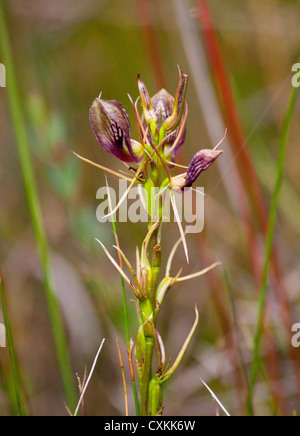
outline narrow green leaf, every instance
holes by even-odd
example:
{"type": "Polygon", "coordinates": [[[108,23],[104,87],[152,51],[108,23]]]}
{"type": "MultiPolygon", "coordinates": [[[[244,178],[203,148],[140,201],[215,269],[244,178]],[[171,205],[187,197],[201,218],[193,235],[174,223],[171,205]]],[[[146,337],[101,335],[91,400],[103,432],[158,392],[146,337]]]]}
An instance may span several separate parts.
{"type": "Polygon", "coordinates": [[[3,1],[0,0],[0,47],[2,55],[7,71],[7,88],[12,120],[16,137],[16,143],[21,165],[27,198],[32,224],[39,253],[44,282],[47,301],[53,332],[57,356],[66,397],[69,408],[74,408],[76,404],[76,397],[66,339],[62,319],[58,302],[55,294],[51,269],[49,249],[43,222],[38,193],[30,152],[23,111],[18,86],[6,25],[3,8],[3,1]]]}
{"type": "Polygon", "coordinates": [[[280,143],[277,164],[277,168],[275,185],[272,196],[268,222],[268,227],[265,244],[264,265],[262,282],[260,290],[258,318],[256,328],[254,339],[253,355],[247,401],[247,409],[248,415],[254,415],[253,398],[257,375],[260,364],[260,355],[261,341],[263,330],[263,325],[265,309],[267,297],[270,262],[272,253],[276,222],[281,188],[283,180],[286,154],[288,143],[288,139],[293,112],[296,104],[298,92],[298,88],[293,88],[289,102],[288,107],[284,121],[283,126],[280,143]]]}

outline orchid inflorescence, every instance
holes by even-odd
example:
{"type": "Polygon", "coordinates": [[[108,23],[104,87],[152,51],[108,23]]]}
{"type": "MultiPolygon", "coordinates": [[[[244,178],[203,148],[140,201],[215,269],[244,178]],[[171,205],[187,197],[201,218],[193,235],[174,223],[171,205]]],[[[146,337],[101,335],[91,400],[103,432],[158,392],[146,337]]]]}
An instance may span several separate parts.
{"type": "MultiPolygon", "coordinates": [[[[184,193],[185,189],[190,188],[202,172],[209,168],[222,153],[218,148],[222,141],[213,149],[204,149],[195,154],[185,172],[179,175],[172,176],[171,172],[176,165],[175,160],[185,141],[188,110],[186,99],[188,76],[179,69],[179,81],[174,98],[164,88],[151,98],[147,89],[140,76],[137,77],[139,96],[135,104],[129,95],[132,106],[138,134],[138,141],[131,138],[131,128],[128,114],[122,104],[115,100],[104,100],[100,96],[94,100],[90,108],[90,122],[98,142],[102,148],[127,164],[132,175],[119,173],[76,155],[82,160],[130,182],[129,187],[115,208],[110,210],[108,215],[114,215],[134,184],[142,184],[148,193],[154,187],[159,189],[159,213],[155,220],[151,215],[151,195],[147,195],[148,223],[148,231],[141,248],[136,250],[136,267],[132,266],[118,244],[115,247],[122,262],[117,262],[101,242],[99,241],[106,255],[133,291],[137,301],[137,311],[139,323],[135,351],[136,371],[138,376],[140,391],[140,411],[142,415],[161,415],[163,410],[163,385],[171,376],[179,364],[198,323],[198,312],[195,306],[196,318],[194,324],[173,365],[166,363],[165,351],[162,339],[157,329],[157,320],[161,305],[167,292],[174,284],[203,275],[219,264],[218,261],[202,271],[186,276],[181,276],[181,269],[176,276],[171,275],[172,261],[178,247],[182,242],[188,262],[188,251],[184,233],[179,218],[177,222],[180,232],[180,238],[172,250],[168,260],[164,278],[159,282],[161,267],[161,253],[162,217],[164,191],[169,188],[171,199],[174,191],[184,193]],[[159,363],[156,371],[152,375],[152,364],[153,352],[156,347],[159,363]],[[124,261],[132,277],[130,279],[122,266],[124,261]],[[140,100],[142,113],[140,116],[138,104],[140,100]]],[[[176,202],[171,202],[176,216],[176,202]]]]}

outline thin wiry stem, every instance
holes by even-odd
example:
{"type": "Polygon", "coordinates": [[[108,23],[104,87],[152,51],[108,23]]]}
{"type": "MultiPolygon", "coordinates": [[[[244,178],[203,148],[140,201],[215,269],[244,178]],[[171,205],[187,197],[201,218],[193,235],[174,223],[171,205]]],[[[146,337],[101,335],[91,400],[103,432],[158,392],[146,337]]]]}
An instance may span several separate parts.
{"type": "Polygon", "coordinates": [[[208,267],[202,270],[192,274],[182,277],[177,278],[176,281],[176,282],[180,282],[188,280],[199,277],[206,274],[206,273],[210,271],[216,267],[222,265],[222,262],[215,262],[215,263],[208,267]]]}
{"type": "Polygon", "coordinates": [[[138,291],[130,280],[118,264],[110,254],[108,251],[99,239],[96,238],[96,240],[102,247],[105,253],[111,262],[119,272],[131,288],[133,291],[136,297],[139,298],[140,296],[138,291]]]}
{"type": "Polygon", "coordinates": [[[137,287],[141,294],[142,296],[143,291],[141,287],[140,283],[129,261],[122,250],[117,246],[114,246],[120,254],[122,258],[126,264],[134,280],[137,287]]]}
{"type": "Polygon", "coordinates": [[[119,202],[115,208],[102,218],[106,218],[115,214],[121,205],[128,195],[134,184],[138,181],[140,173],[142,172],[144,165],[144,159],[139,166],[136,173],[129,186],[119,201],[119,202]]]}
{"type": "Polygon", "coordinates": [[[105,337],[102,341],[98,350],[95,358],[89,375],[83,389],[81,394],[76,408],[74,414],[74,416],[77,416],[79,409],[83,399],[88,386],[94,371],[99,356],[105,341],[105,337]]]}
{"type": "Polygon", "coordinates": [[[184,249],[188,265],[189,263],[189,258],[188,249],[186,241],[185,234],[183,230],[179,215],[178,210],[176,204],[175,198],[173,194],[172,190],[170,190],[170,195],[171,203],[173,208],[175,219],[178,225],[180,234],[181,234],[181,239],[184,249]]]}
{"type": "MultiPolygon", "coordinates": [[[[79,394],[81,395],[83,391],[84,387],[86,383],[88,374],[87,373],[87,365],[85,365],[83,379],[81,382],[80,376],[76,372],[76,376],[78,383],[79,394]]],[[[85,405],[84,398],[83,398],[81,403],[82,413],[85,417],[86,413],[86,410],[85,405]]],[[[72,414],[69,415],[72,416],[72,414]]]]}
{"type": "Polygon", "coordinates": [[[226,415],[226,416],[230,417],[231,415],[229,413],[226,409],[221,402],[214,393],[209,387],[202,379],[201,377],[200,379],[204,385],[210,393],[215,401],[216,401],[226,415]]]}
{"type": "Polygon", "coordinates": [[[128,401],[127,388],[125,376],[124,369],[121,352],[120,350],[118,338],[116,338],[118,353],[120,364],[122,375],[123,384],[124,390],[125,411],[125,415],[128,416],[128,401]]]}
{"type": "Polygon", "coordinates": [[[172,162],[166,159],[166,161],[165,159],[166,163],[172,166],[175,166],[179,168],[188,169],[188,166],[175,163],[176,162],[172,162]]]}
{"type": "Polygon", "coordinates": [[[214,148],[213,150],[217,150],[220,146],[225,140],[227,135],[228,130],[226,127],[225,132],[225,133],[223,137],[219,142],[214,148]]]}
{"type": "Polygon", "coordinates": [[[81,156],[75,152],[73,151],[72,153],[78,158],[83,161],[89,164],[105,171],[118,177],[128,181],[131,182],[133,181],[133,178],[128,177],[115,171],[105,167],[92,161],[81,156]]]}

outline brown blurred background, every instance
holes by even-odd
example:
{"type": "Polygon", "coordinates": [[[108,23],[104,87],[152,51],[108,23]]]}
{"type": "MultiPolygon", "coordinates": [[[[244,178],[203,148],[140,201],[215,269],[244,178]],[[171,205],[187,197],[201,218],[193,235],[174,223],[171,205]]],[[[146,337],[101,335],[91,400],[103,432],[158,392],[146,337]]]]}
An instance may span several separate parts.
{"type": "MultiPolygon", "coordinates": [[[[115,338],[119,337],[128,381],[130,414],[134,412],[127,365],[120,278],[95,241],[96,236],[110,248],[114,242],[110,223],[100,225],[96,219],[96,192],[105,182],[104,173],[76,160],[72,151],[116,170],[123,169],[123,164],[99,148],[89,123],[88,112],[91,102],[102,91],[102,98],[119,100],[125,106],[132,122],[132,136],[137,139],[132,110],[127,94],[137,99],[136,77],[139,72],[152,95],[163,86],[174,95],[178,80],[177,63],[190,78],[187,98],[189,109],[187,141],[177,162],[186,164],[199,149],[213,147],[229,127],[222,158],[196,182],[205,188],[205,229],[200,235],[188,235],[191,263],[186,266],[183,251],[179,249],[172,270],[175,274],[182,265],[186,275],[222,260],[228,276],[227,287],[221,268],[193,281],[174,286],[166,297],[158,325],[168,356],[175,358],[193,322],[195,302],[200,312],[200,322],[185,357],[165,390],[165,415],[216,415],[216,404],[201,383],[200,377],[208,384],[233,415],[245,415],[247,377],[252,357],[251,351],[258,312],[258,302],[264,247],[264,230],[276,173],[276,162],[282,124],[291,90],[292,66],[299,60],[300,36],[300,3],[295,0],[207,1],[226,72],[225,79],[209,43],[209,22],[201,7],[203,2],[194,0],[51,0],[4,1],[8,27],[46,230],[51,253],[55,285],[64,318],[73,371],[82,377],[85,364],[90,368],[102,337],[106,341],[86,396],[87,415],[124,415],[124,394],[115,338]],[[230,85],[231,97],[225,98],[223,85],[230,85]]],[[[64,396],[56,358],[40,266],[27,203],[6,90],[0,87],[0,211],[0,260],[7,287],[7,303],[26,406],[31,415],[65,415],[64,396]]],[[[262,353],[265,368],[257,383],[255,394],[255,413],[261,415],[300,413],[299,378],[295,370],[300,358],[300,350],[291,348],[292,324],[300,321],[299,276],[300,260],[299,139],[300,135],[299,108],[297,104],[290,136],[275,239],[277,257],[271,269],[262,353]]],[[[13,415],[15,411],[8,349],[0,349],[0,415],[13,415]]],[[[136,246],[141,244],[146,231],[145,224],[120,223],[118,227],[121,247],[133,261],[136,246]]],[[[165,224],[163,235],[164,263],[178,236],[178,227],[165,224]]],[[[134,337],[136,330],[135,306],[129,289],[130,334],[134,337]]],[[[117,180],[109,175],[109,185],[117,186],[117,180]]]]}

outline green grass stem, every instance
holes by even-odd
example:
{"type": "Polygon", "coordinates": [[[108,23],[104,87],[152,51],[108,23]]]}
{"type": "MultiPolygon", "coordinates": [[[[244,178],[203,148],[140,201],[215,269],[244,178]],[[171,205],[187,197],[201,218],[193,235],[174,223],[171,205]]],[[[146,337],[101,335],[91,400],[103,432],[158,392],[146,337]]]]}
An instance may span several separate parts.
{"type": "Polygon", "coordinates": [[[297,100],[298,88],[293,88],[289,102],[283,125],[279,149],[276,172],[276,179],[271,201],[268,223],[268,229],[265,242],[264,263],[262,282],[260,290],[258,318],[254,338],[253,357],[250,375],[250,381],[248,390],[247,405],[247,412],[249,416],[254,414],[253,398],[257,376],[260,365],[260,352],[263,329],[264,316],[267,297],[269,272],[277,217],[277,213],[279,204],[281,188],[283,180],[286,154],[287,150],[290,127],[293,113],[297,100]]]}
{"type": "Polygon", "coordinates": [[[0,0],[0,47],[3,61],[6,67],[7,75],[7,90],[13,125],[15,130],[16,143],[20,160],[30,213],[32,223],[41,263],[46,296],[53,332],[56,350],[67,403],[71,410],[76,407],[76,397],[66,339],[60,309],[54,289],[51,270],[49,249],[46,234],[44,228],[38,193],[30,152],[24,117],[21,102],[9,39],[7,31],[4,13],[3,1],[0,0]]]}
{"type": "Polygon", "coordinates": [[[4,284],[2,272],[0,270],[0,297],[3,314],[6,332],[8,346],[11,362],[15,390],[16,404],[17,408],[17,412],[19,416],[24,416],[24,412],[23,410],[20,392],[21,392],[19,382],[19,376],[17,368],[12,335],[8,313],[6,305],[4,288],[4,284]]]}

